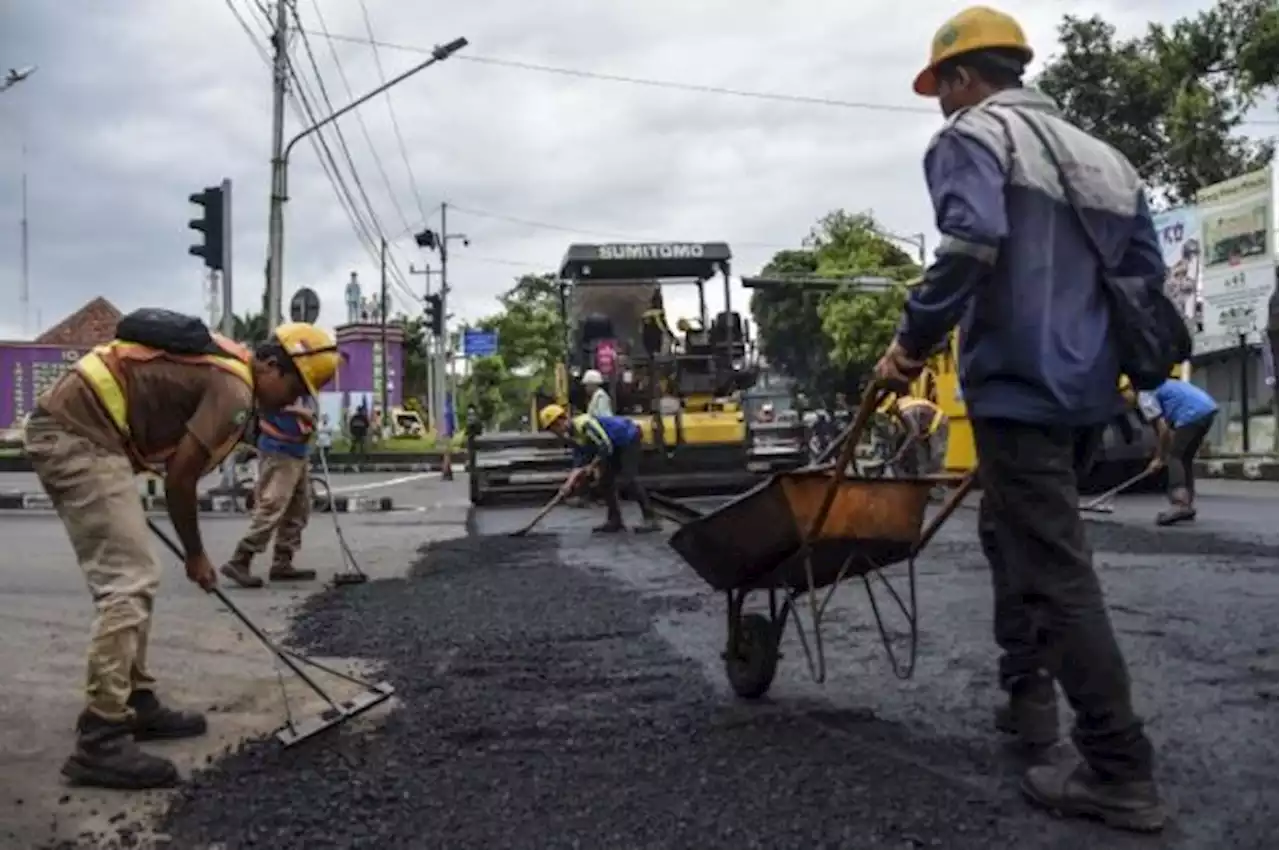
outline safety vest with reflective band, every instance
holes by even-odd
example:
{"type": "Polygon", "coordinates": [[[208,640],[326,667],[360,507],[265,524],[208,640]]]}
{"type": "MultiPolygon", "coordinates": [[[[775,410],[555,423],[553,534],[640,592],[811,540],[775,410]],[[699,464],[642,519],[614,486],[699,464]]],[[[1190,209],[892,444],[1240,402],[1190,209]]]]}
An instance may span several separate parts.
{"type": "Polygon", "coordinates": [[[638,441],[642,435],[639,426],[629,418],[614,416],[594,416],[587,414],[581,414],[571,419],[570,438],[576,444],[575,465],[582,465],[593,457],[607,457],[615,451],[638,441]]]}
{"type": "MultiPolygon", "coordinates": [[[[96,347],[78,361],[74,368],[87,382],[110,419],[124,439],[125,446],[139,469],[151,468],[166,461],[176,450],[176,446],[145,456],[133,441],[128,419],[128,408],[125,390],[126,380],[121,366],[124,362],[143,363],[158,360],[183,364],[198,364],[220,369],[238,378],[252,389],[254,383],[249,349],[214,332],[213,339],[226,354],[179,355],[134,343],[117,340],[96,347]]],[[[216,466],[233,450],[239,439],[237,434],[211,456],[210,468],[216,466]]]]}
{"type": "MultiPolygon", "coordinates": [[[[940,407],[925,399],[914,397],[899,399],[896,404],[899,412],[904,418],[910,415],[913,416],[918,413],[925,414],[932,412],[932,416],[926,428],[922,429],[924,434],[930,436],[936,433],[946,417],[940,407]]],[[[920,420],[916,419],[917,425],[920,420]]]]}
{"type": "Polygon", "coordinates": [[[309,454],[309,445],[315,433],[315,412],[306,400],[288,406],[273,414],[264,414],[258,418],[258,447],[261,452],[281,453],[300,458],[305,457],[309,454]]]}

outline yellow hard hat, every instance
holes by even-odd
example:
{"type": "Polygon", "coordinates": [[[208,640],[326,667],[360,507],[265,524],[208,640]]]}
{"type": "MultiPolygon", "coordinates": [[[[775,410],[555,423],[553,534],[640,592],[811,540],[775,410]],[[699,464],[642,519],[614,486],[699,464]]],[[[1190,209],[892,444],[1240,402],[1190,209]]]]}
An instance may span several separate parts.
{"type": "Polygon", "coordinates": [[[538,418],[540,428],[544,429],[548,429],[550,425],[560,418],[566,415],[565,408],[558,404],[553,403],[545,406],[539,411],[538,418]]]}
{"type": "Polygon", "coordinates": [[[916,94],[934,98],[938,92],[938,83],[934,72],[939,63],[956,56],[981,49],[1004,48],[1019,51],[1028,63],[1034,56],[1020,25],[1010,16],[986,6],[975,6],[964,10],[946,22],[933,37],[929,65],[916,76],[913,87],[916,94]]]}
{"type": "Polygon", "coordinates": [[[336,341],[330,333],[312,324],[300,322],[290,322],[278,326],[273,333],[277,341],[292,360],[310,395],[316,395],[322,387],[329,383],[336,374],[340,361],[340,355],[336,341]]]}

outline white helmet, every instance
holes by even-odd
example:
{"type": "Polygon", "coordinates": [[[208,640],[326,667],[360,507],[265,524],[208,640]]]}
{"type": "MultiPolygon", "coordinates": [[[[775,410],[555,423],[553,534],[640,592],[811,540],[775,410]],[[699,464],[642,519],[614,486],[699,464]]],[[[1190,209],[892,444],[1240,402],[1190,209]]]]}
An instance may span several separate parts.
{"type": "Polygon", "coordinates": [[[602,386],[604,382],[602,375],[597,369],[589,369],[584,372],[581,381],[582,384],[588,386],[594,385],[597,386],[602,386]]]}

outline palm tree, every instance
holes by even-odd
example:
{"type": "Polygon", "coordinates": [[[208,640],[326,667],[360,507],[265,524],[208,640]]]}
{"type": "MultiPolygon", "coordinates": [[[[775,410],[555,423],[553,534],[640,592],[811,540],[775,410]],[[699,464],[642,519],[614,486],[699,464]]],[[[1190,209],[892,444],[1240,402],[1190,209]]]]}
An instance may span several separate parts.
{"type": "Polygon", "coordinates": [[[267,324],[265,314],[261,313],[249,313],[234,316],[233,336],[236,341],[249,345],[256,345],[266,341],[268,334],[267,324]]]}

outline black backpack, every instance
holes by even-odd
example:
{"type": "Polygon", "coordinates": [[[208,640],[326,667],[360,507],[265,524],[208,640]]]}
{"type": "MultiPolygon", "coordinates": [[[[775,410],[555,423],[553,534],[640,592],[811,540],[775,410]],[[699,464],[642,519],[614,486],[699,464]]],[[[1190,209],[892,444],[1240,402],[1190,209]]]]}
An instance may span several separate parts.
{"type": "Polygon", "coordinates": [[[1044,153],[1058,171],[1065,195],[1099,263],[1101,286],[1110,308],[1111,337],[1116,349],[1121,371],[1138,391],[1154,390],[1169,378],[1175,367],[1191,358],[1193,350],[1192,336],[1187,320],[1164,291],[1163,280],[1157,283],[1133,277],[1121,277],[1114,274],[1084,215],[1077,195],[1051,144],[1040,127],[1017,110],[1009,110],[1018,116],[1033,132],[1044,147],[1044,153]]]}
{"type": "Polygon", "coordinates": [[[198,318],[159,308],[143,308],[127,314],[119,320],[114,337],[121,341],[142,345],[176,355],[204,355],[227,356],[228,352],[217,343],[207,325],[198,318]]]}

